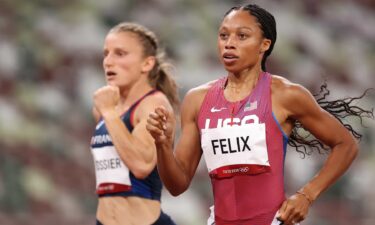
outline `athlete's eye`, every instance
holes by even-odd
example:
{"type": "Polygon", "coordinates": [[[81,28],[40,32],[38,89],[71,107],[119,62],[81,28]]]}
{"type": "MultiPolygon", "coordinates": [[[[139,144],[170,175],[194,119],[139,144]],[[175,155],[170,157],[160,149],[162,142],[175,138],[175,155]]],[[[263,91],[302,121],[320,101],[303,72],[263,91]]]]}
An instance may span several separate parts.
{"type": "Polygon", "coordinates": [[[115,53],[116,56],[124,56],[128,54],[129,53],[121,49],[116,49],[114,53],[115,53]]]}
{"type": "Polygon", "coordinates": [[[249,36],[247,34],[243,33],[239,33],[238,36],[240,40],[243,40],[247,38],[249,36]]]}
{"type": "Polygon", "coordinates": [[[219,33],[219,36],[221,40],[226,40],[227,39],[229,35],[227,33],[221,32],[223,33],[219,33]]]}

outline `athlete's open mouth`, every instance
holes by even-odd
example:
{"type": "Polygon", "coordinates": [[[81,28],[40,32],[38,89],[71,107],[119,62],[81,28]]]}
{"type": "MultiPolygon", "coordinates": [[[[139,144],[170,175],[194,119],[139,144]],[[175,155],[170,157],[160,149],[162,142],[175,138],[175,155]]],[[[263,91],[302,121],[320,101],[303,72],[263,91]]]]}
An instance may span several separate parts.
{"type": "Polygon", "coordinates": [[[238,59],[238,56],[232,53],[224,53],[223,56],[224,59],[238,59]]]}
{"type": "Polygon", "coordinates": [[[108,71],[107,70],[106,75],[109,77],[117,75],[118,74],[112,71],[108,71]]]}
{"type": "Polygon", "coordinates": [[[228,64],[232,64],[236,62],[239,58],[238,56],[232,53],[225,53],[221,56],[223,57],[223,62],[228,65],[228,64]]]}

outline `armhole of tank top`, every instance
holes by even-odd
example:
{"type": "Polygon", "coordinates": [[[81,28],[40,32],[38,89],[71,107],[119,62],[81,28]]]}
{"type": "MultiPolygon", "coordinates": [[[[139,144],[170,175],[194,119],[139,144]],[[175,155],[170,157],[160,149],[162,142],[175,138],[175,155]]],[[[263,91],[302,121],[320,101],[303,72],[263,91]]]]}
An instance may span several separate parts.
{"type": "Polygon", "coordinates": [[[284,138],[285,138],[288,142],[289,138],[284,131],[281,126],[275,115],[273,111],[271,109],[272,117],[279,130],[282,134],[284,138]]]}
{"type": "Polygon", "coordinates": [[[202,110],[203,112],[203,107],[205,104],[208,93],[209,92],[207,92],[203,100],[198,112],[197,117],[197,125],[199,129],[199,122],[201,118],[202,110]]]}
{"type": "Polygon", "coordinates": [[[281,133],[282,134],[284,139],[288,142],[289,138],[282,128],[281,125],[277,119],[275,114],[273,110],[272,103],[272,75],[268,73],[270,77],[269,80],[269,98],[270,106],[270,110],[272,117],[272,119],[275,123],[278,128],[278,129],[281,133]]]}
{"type": "Polygon", "coordinates": [[[138,101],[132,106],[131,105],[130,111],[131,109],[129,120],[130,124],[134,130],[134,115],[136,110],[140,104],[144,99],[157,93],[162,92],[156,89],[154,89],[145,95],[138,101]]]}
{"type": "Polygon", "coordinates": [[[203,112],[202,112],[205,105],[207,101],[206,101],[209,97],[210,93],[214,90],[211,90],[215,87],[213,86],[209,88],[206,93],[203,100],[201,105],[200,106],[197,116],[197,121],[196,121],[199,131],[200,132],[201,132],[199,128],[199,122],[201,118],[201,116],[203,112]]]}

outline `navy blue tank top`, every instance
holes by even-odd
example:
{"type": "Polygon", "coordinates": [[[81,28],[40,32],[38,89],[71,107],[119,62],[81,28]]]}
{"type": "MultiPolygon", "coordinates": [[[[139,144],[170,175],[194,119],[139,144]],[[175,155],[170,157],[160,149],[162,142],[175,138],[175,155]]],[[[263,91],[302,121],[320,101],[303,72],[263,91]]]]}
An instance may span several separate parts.
{"type": "MultiPolygon", "coordinates": [[[[99,197],[110,196],[138,196],[144,198],[156,200],[160,201],[162,185],[156,166],[150,174],[144,179],[137,179],[121,160],[116,151],[106,127],[103,118],[97,124],[94,134],[91,139],[91,151],[93,155],[95,163],[95,168],[97,183],[97,193],[99,197]]],[[[135,109],[144,98],[157,92],[157,90],[152,90],[134,103],[121,117],[122,120],[130,133],[133,130],[132,119],[135,109]]]]}

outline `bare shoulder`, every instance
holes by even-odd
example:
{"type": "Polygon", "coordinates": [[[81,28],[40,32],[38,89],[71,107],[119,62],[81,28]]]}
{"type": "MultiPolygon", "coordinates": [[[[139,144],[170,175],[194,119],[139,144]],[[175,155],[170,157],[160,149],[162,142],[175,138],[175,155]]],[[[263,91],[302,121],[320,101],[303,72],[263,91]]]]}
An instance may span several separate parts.
{"type": "MultiPolygon", "coordinates": [[[[148,96],[141,102],[140,107],[140,108],[145,109],[152,109],[152,110],[158,106],[163,106],[167,109],[171,111],[173,111],[173,109],[167,97],[163,92],[159,91],[156,92],[148,96]]],[[[143,109],[142,111],[144,111],[143,109]]]]}
{"type": "Polygon", "coordinates": [[[294,83],[283,77],[278,75],[272,75],[272,79],[271,88],[273,92],[278,93],[286,91],[294,90],[292,89],[295,88],[301,85],[294,83]]]}
{"type": "Polygon", "coordinates": [[[208,82],[204,84],[198,86],[189,90],[186,95],[185,98],[185,99],[190,98],[188,99],[192,98],[196,100],[203,99],[208,91],[213,85],[218,80],[215,80],[208,82]]]}
{"type": "Polygon", "coordinates": [[[304,87],[300,84],[294,83],[283,77],[276,75],[272,75],[272,78],[271,89],[273,97],[277,97],[278,100],[290,101],[291,100],[296,100],[299,98],[306,96],[311,96],[310,92],[304,87]]]}
{"type": "Polygon", "coordinates": [[[285,110],[287,110],[289,115],[293,115],[298,114],[302,111],[310,107],[318,106],[314,98],[310,92],[306,88],[299,84],[294,83],[283,77],[275,75],[272,75],[271,91],[273,104],[278,106],[285,110]]]}
{"type": "Polygon", "coordinates": [[[217,80],[212,80],[214,81],[211,81],[191,89],[188,91],[184,98],[182,106],[184,108],[181,110],[188,110],[188,111],[193,113],[193,115],[197,115],[205,97],[208,91],[214,84],[217,80]]]}
{"type": "Polygon", "coordinates": [[[164,93],[160,91],[158,91],[148,96],[143,99],[135,110],[134,113],[134,124],[138,124],[140,121],[145,120],[148,118],[150,113],[154,111],[157,107],[163,106],[166,109],[171,113],[173,114],[173,108],[168,99],[164,93]]]}

